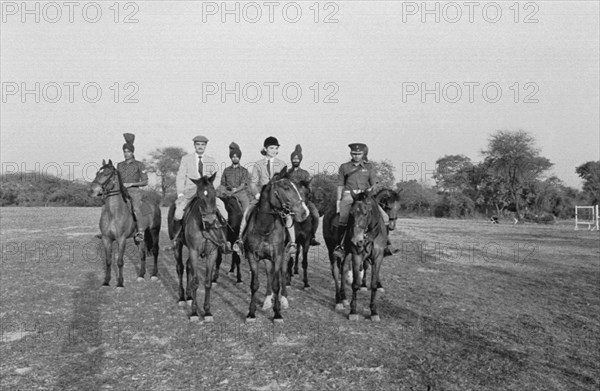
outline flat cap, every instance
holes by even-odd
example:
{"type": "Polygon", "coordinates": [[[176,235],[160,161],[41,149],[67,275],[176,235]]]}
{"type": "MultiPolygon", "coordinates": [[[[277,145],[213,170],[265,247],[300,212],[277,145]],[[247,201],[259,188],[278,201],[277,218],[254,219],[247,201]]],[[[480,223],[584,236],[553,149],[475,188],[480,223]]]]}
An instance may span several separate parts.
{"type": "Polygon", "coordinates": [[[209,140],[204,136],[200,135],[193,138],[193,140],[194,144],[196,142],[203,142],[207,143],[209,140]]]}

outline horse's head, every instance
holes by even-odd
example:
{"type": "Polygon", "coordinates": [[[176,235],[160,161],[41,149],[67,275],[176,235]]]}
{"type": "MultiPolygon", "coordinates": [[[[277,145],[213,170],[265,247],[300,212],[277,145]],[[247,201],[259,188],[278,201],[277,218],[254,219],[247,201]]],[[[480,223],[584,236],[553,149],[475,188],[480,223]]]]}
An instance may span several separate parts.
{"type": "Polygon", "coordinates": [[[108,164],[104,159],[102,162],[102,166],[96,174],[95,179],[91,183],[90,194],[93,196],[99,196],[107,193],[113,190],[118,190],[118,182],[117,171],[113,164],[109,158],[108,164]]]}
{"type": "Polygon", "coordinates": [[[388,189],[384,189],[377,194],[375,198],[377,202],[388,215],[389,217],[389,230],[394,230],[399,213],[400,207],[400,196],[398,192],[388,189]]]}
{"type": "Polygon", "coordinates": [[[377,209],[376,203],[374,201],[370,196],[368,192],[364,192],[357,195],[352,194],[354,201],[351,208],[349,217],[351,218],[349,222],[352,228],[352,235],[350,240],[354,247],[361,253],[365,245],[366,234],[373,219],[377,209]]]}
{"type": "Polygon", "coordinates": [[[196,192],[196,196],[198,199],[199,210],[202,215],[205,222],[210,224],[216,222],[216,214],[217,210],[216,205],[216,191],[213,184],[217,173],[215,173],[209,177],[205,176],[198,179],[191,179],[193,183],[197,185],[196,192]]]}
{"type": "MultiPolygon", "coordinates": [[[[273,180],[269,183],[270,188],[269,201],[272,206],[294,216],[295,221],[302,222],[308,217],[309,211],[300,192],[295,184],[286,177],[278,176],[279,179],[273,180]]],[[[285,167],[282,172],[286,171],[285,167]]]]}
{"type": "Polygon", "coordinates": [[[310,185],[312,179],[308,181],[301,181],[296,184],[297,187],[304,201],[306,202],[311,194],[311,190],[310,185]]]}

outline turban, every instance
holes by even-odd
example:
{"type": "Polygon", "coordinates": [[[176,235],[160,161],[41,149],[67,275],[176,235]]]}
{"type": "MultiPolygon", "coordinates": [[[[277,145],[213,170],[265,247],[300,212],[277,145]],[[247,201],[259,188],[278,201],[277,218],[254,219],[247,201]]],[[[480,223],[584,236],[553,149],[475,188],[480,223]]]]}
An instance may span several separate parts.
{"type": "Polygon", "coordinates": [[[303,158],[302,152],[302,148],[300,144],[297,144],[294,151],[292,153],[290,157],[290,160],[293,160],[296,155],[301,162],[303,158]]]}
{"type": "Polygon", "coordinates": [[[229,146],[229,157],[231,158],[234,154],[238,156],[238,158],[241,158],[242,154],[241,150],[239,146],[239,145],[234,142],[230,142],[232,143],[229,146]]]}
{"type": "Polygon", "coordinates": [[[131,151],[132,152],[134,152],[134,148],[135,149],[133,144],[135,139],[135,135],[130,133],[124,133],[123,135],[126,142],[124,143],[122,148],[123,150],[127,149],[131,151]]]}

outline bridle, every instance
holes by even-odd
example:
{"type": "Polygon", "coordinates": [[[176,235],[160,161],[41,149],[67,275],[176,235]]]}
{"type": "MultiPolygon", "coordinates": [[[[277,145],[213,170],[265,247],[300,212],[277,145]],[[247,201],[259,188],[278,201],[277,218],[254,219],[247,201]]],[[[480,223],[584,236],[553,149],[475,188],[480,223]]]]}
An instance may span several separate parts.
{"type": "MultiPolygon", "coordinates": [[[[364,253],[369,246],[380,233],[380,219],[377,219],[375,224],[372,227],[369,223],[373,218],[373,209],[374,205],[369,205],[368,216],[366,217],[367,223],[366,227],[357,226],[364,231],[364,240],[365,244],[362,247],[360,253],[364,253]]],[[[360,202],[368,203],[370,201],[366,199],[360,202]]],[[[354,223],[356,223],[356,219],[354,219],[354,223]]]]}
{"type": "MultiPolygon", "coordinates": [[[[104,200],[109,197],[119,194],[121,194],[121,190],[119,185],[119,188],[115,190],[108,190],[107,188],[109,184],[112,184],[112,188],[114,188],[114,180],[110,181],[117,175],[118,177],[118,171],[113,167],[110,174],[106,178],[103,182],[98,181],[97,177],[91,182],[97,184],[101,186],[102,192],[102,199],[104,200]]],[[[100,169],[102,170],[104,168],[104,167],[100,169]]]]}
{"type": "MultiPolygon", "coordinates": [[[[282,181],[285,179],[280,179],[275,181],[271,184],[274,188],[273,193],[274,191],[275,196],[282,206],[280,210],[275,210],[280,216],[285,223],[287,216],[291,216],[295,215],[291,207],[290,202],[284,202],[277,189],[275,186],[277,183],[282,181]]],[[[295,184],[291,181],[288,180],[294,190],[295,190],[300,202],[304,202],[303,198],[295,184]]]]}

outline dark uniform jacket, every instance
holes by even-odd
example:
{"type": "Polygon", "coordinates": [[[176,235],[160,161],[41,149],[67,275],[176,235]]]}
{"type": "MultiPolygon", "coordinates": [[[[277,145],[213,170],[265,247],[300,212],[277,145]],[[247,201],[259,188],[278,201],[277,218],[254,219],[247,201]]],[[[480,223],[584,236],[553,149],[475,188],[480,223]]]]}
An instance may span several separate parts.
{"type": "Polygon", "coordinates": [[[376,184],[377,182],[376,174],[374,165],[371,163],[363,161],[357,165],[356,165],[351,161],[342,164],[339,169],[338,182],[338,186],[344,186],[344,190],[364,190],[376,184]]]}
{"type": "Polygon", "coordinates": [[[119,172],[123,183],[131,183],[147,181],[148,179],[144,164],[141,162],[134,159],[130,162],[125,161],[117,163],[117,169],[119,172]]]}
{"type": "Polygon", "coordinates": [[[293,168],[288,171],[288,176],[290,180],[296,183],[300,183],[302,181],[308,182],[310,179],[310,175],[307,171],[303,169],[298,167],[299,168],[293,168]]]}

